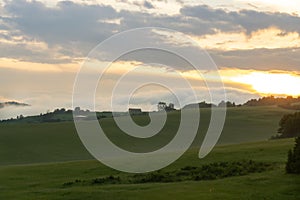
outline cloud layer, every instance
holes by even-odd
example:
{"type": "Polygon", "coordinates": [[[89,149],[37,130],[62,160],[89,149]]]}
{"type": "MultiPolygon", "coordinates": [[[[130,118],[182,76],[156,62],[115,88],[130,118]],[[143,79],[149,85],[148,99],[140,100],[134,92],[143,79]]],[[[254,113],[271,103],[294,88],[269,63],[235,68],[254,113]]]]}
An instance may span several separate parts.
{"type": "MultiPolygon", "coordinates": [[[[0,42],[1,57],[18,59],[28,61],[43,63],[62,63],[75,62],[76,60],[86,56],[90,50],[100,42],[114,34],[129,29],[147,26],[162,27],[177,30],[190,35],[200,37],[220,32],[227,33],[245,33],[250,39],[256,31],[275,27],[283,32],[280,33],[282,37],[291,32],[295,33],[300,33],[300,17],[282,13],[277,13],[261,12],[253,10],[227,11],[220,9],[214,9],[205,5],[191,6],[185,6],[180,9],[180,14],[174,15],[153,14],[144,10],[150,10],[154,7],[148,0],[138,5],[144,8],[139,11],[121,10],[117,11],[114,7],[99,4],[91,5],[75,3],[70,1],[63,1],[58,3],[56,7],[48,7],[43,3],[35,1],[15,0],[17,1],[7,1],[2,8],[5,14],[0,17],[0,42]]],[[[267,64],[282,69],[288,68],[289,69],[298,70],[298,59],[294,57],[300,57],[300,54],[297,48],[271,49],[260,47],[259,49],[241,50],[211,51],[212,57],[216,59],[217,63],[222,66],[229,67],[242,64],[255,69],[265,69],[267,64]],[[256,55],[260,55],[265,52],[268,53],[267,59],[253,59],[256,55]],[[279,53],[281,57],[281,62],[277,62],[276,58],[279,53]],[[230,55],[230,62],[228,58],[226,55],[230,55]]]]}

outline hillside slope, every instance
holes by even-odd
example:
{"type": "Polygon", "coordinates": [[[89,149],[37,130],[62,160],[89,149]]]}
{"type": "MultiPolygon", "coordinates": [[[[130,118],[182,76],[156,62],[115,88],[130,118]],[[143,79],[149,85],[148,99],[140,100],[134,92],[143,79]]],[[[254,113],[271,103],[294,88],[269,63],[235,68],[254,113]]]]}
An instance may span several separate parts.
{"type": "Polygon", "coordinates": [[[68,199],[79,200],[83,199],[120,200],[128,199],[132,200],[139,199],[149,200],[156,199],[172,199],[177,200],[187,199],[191,200],[202,199],[268,199],[276,200],[287,199],[295,200],[299,198],[300,175],[286,175],[284,169],[284,165],[286,161],[288,148],[289,150],[294,144],[294,139],[284,139],[273,141],[221,146],[216,147],[210,155],[200,161],[197,156],[198,149],[191,149],[181,158],[164,170],[173,170],[188,166],[200,166],[208,163],[217,162],[225,162],[238,161],[246,159],[267,163],[274,163],[276,167],[272,170],[259,173],[254,173],[243,176],[238,176],[221,179],[206,181],[193,181],[166,183],[124,184],[83,184],[79,183],[72,186],[63,186],[67,183],[75,181],[90,180],[100,177],[112,175],[123,176],[128,174],[118,172],[107,167],[96,161],[83,161],[34,165],[8,166],[0,166],[0,199],[17,199],[21,200],[32,199],[68,199]]]}
{"type": "MultiPolygon", "coordinates": [[[[0,165],[48,162],[56,162],[77,160],[92,159],[80,141],[72,122],[63,122],[59,123],[13,124],[0,124],[0,165]]],[[[227,117],[224,129],[220,138],[218,144],[233,144],[257,141],[267,140],[276,133],[281,116],[291,111],[275,107],[243,107],[241,108],[229,108],[227,112],[227,117]]],[[[159,134],[148,140],[137,139],[128,136],[118,129],[113,119],[109,118],[101,119],[100,122],[103,128],[112,141],[123,148],[137,152],[141,151],[158,149],[168,143],[174,136],[178,127],[180,116],[179,112],[174,112],[169,114],[167,124],[159,134]]],[[[201,109],[201,120],[198,135],[193,145],[199,147],[205,133],[210,120],[210,109],[201,109]]],[[[136,116],[134,119],[138,124],[143,125],[147,124],[150,119],[146,116],[136,116]]]]}

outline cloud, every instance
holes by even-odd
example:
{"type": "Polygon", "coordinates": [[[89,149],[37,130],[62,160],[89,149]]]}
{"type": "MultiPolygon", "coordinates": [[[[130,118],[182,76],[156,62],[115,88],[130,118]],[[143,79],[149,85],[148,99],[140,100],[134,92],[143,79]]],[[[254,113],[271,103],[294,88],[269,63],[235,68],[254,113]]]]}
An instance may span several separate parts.
{"type": "Polygon", "coordinates": [[[201,47],[208,49],[218,49],[226,51],[227,50],[238,50],[257,49],[264,48],[268,49],[291,48],[296,48],[300,47],[300,37],[299,33],[295,32],[286,32],[274,27],[266,29],[262,29],[252,33],[249,37],[243,32],[233,32],[229,33],[219,32],[217,34],[207,35],[200,37],[192,37],[197,41],[201,47]]]}
{"type": "Polygon", "coordinates": [[[0,103],[0,109],[1,109],[8,106],[23,107],[31,106],[29,104],[17,102],[15,101],[12,101],[8,102],[0,103]]]}
{"type": "MultiPolygon", "coordinates": [[[[205,5],[191,6],[185,6],[180,9],[180,14],[175,15],[157,14],[150,13],[143,9],[139,11],[117,10],[111,6],[103,5],[96,5],[75,3],[70,1],[63,1],[58,3],[57,6],[49,7],[42,3],[37,1],[15,0],[17,1],[7,1],[2,9],[5,13],[0,19],[0,43],[1,57],[17,59],[28,62],[47,63],[55,64],[72,62],[76,59],[84,58],[95,46],[115,33],[134,28],[149,26],[169,28],[177,30],[189,35],[200,37],[208,37],[222,32],[226,35],[239,32],[251,38],[252,34],[261,30],[268,30],[269,27],[275,27],[282,33],[277,36],[279,38],[285,38],[292,33],[300,33],[300,17],[282,13],[261,12],[253,10],[227,11],[223,9],[214,9],[205,5]],[[18,38],[23,38],[21,42],[18,38]]],[[[227,51],[219,49],[211,52],[213,57],[220,66],[249,68],[250,67],[258,69],[261,67],[268,68],[272,66],[291,69],[295,70],[299,67],[298,62],[299,52],[297,48],[284,48],[280,47],[276,49],[276,44],[272,51],[261,45],[259,50],[234,50],[227,51]],[[264,58],[260,53],[268,53],[264,58]],[[277,58],[274,56],[282,56],[277,58]]],[[[143,7],[152,8],[154,4],[149,1],[143,1],[143,7]]],[[[124,41],[123,45],[127,45],[129,41],[124,41]]],[[[157,40],[161,42],[168,42],[161,40],[157,40]]],[[[220,48],[223,44],[219,44],[220,48]]]]}
{"type": "Polygon", "coordinates": [[[252,10],[247,10],[235,11],[227,12],[221,9],[213,9],[204,5],[192,7],[191,6],[185,7],[181,9],[181,15],[187,16],[208,22],[212,22],[212,27],[223,31],[233,28],[231,31],[238,31],[236,30],[246,31],[248,35],[255,31],[272,27],[277,27],[282,30],[289,32],[296,32],[300,33],[300,27],[296,25],[300,23],[300,19],[298,16],[288,15],[290,14],[275,12],[277,13],[263,12],[252,10]]]}
{"type": "Polygon", "coordinates": [[[290,48],[272,49],[268,49],[260,48],[262,49],[242,50],[223,51],[217,50],[210,50],[209,52],[211,56],[215,62],[220,68],[225,67],[245,69],[268,70],[282,70],[299,71],[300,55],[300,48],[290,48]]]}
{"type": "Polygon", "coordinates": [[[149,8],[147,9],[151,9],[156,8],[150,3],[152,2],[146,1],[144,1],[144,7],[149,8]]]}
{"type": "Polygon", "coordinates": [[[55,73],[68,72],[73,72],[73,73],[78,71],[80,66],[78,63],[51,63],[50,64],[46,63],[42,63],[29,61],[25,61],[18,59],[14,59],[0,58],[0,68],[5,69],[12,69],[17,70],[28,71],[32,73],[35,72],[55,73]]]}
{"type": "Polygon", "coordinates": [[[5,4],[4,9],[10,15],[7,17],[1,17],[5,23],[10,25],[11,29],[19,30],[19,35],[24,35],[33,40],[44,41],[52,48],[59,46],[61,50],[57,51],[69,56],[84,55],[97,43],[110,36],[117,27],[116,24],[101,22],[101,20],[116,19],[117,15],[116,11],[110,6],[94,5],[84,5],[78,4],[68,1],[59,2],[56,7],[47,7],[43,3],[35,1],[29,2],[21,0],[16,1],[10,1],[5,4]]]}
{"type": "MultiPolygon", "coordinates": [[[[147,1],[134,1],[133,0],[132,5],[138,6],[140,8],[152,9],[155,8],[151,2],[147,1]]],[[[128,3],[130,4],[130,2],[125,2],[128,3]]]]}

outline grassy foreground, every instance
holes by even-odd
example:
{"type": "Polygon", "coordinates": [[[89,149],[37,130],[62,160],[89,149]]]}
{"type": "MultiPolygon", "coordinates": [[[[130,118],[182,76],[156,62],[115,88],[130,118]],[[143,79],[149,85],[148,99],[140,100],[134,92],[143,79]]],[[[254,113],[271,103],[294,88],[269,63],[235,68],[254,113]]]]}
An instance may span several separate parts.
{"type": "Polygon", "coordinates": [[[117,175],[121,176],[126,174],[112,170],[98,162],[93,160],[46,164],[18,165],[19,166],[4,166],[0,167],[0,199],[99,199],[103,200],[110,199],[118,200],[125,199],[188,199],[299,199],[300,191],[300,175],[289,175],[285,174],[284,167],[287,156],[287,151],[295,144],[293,139],[280,140],[232,145],[218,146],[205,158],[200,161],[197,157],[198,149],[191,149],[181,158],[164,170],[173,170],[188,166],[199,166],[213,162],[236,161],[247,159],[261,162],[277,164],[275,168],[266,172],[249,174],[244,176],[234,177],[208,181],[192,181],[169,183],[124,184],[92,185],[76,185],[68,187],[63,186],[64,183],[76,180],[86,180],[109,175],[117,175]]]}

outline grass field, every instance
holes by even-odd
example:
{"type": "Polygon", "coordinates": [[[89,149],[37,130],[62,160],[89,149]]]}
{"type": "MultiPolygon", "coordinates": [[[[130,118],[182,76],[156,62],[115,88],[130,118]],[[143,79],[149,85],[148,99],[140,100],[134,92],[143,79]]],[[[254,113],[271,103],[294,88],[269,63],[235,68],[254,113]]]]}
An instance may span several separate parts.
{"type": "MultiPolygon", "coordinates": [[[[284,169],[288,150],[294,146],[294,139],[268,140],[272,135],[276,134],[278,123],[283,114],[290,113],[291,111],[275,107],[243,107],[228,109],[225,127],[218,144],[210,154],[202,160],[198,159],[199,146],[209,123],[210,113],[209,109],[202,109],[201,114],[201,120],[199,132],[194,144],[180,159],[161,171],[168,171],[177,170],[188,166],[197,167],[216,162],[231,162],[249,160],[270,164],[274,167],[270,170],[259,173],[252,173],[242,176],[237,176],[213,180],[190,181],[166,183],[121,184],[76,184],[66,187],[65,184],[79,180],[88,183],[94,179],[113,175],[127,178],[128,174],[113,170],[92,159],[79,140],[74,125],[70,122],[31,124],[0,124],[0,199],[99,199],[103,200],[140,199],[243,199],[299,199],[300,193],[300,175],[287,175],[284,169]]],[[[99,122],[107,132],[112,141],[125,149],[139,151],[142,146],[149,150],[158,148],[172,139],[179,123],[179,113],[170,113],[166,126],[159,135],[151,138],[151,142],[131,138],[123,134],[115,125],[114,120],[107,118],[99,122]]],[[[139,116],[134,119],[138,124],[145,125],[150,120],[145,116],[139,116]]]]}
{"type": "MultiPolygon", "coordinates": [[[[15,164],[25,164],[45,162],[57,162],[92,159],[81,143],[72,122],[62,122],[58,123],[43,123],[21,124],[0,124],[0,165],[15,164]]],[[[225,126],[218,144],[233,144],[258,141],[268,140],[271,136],[276,134],[278,127],[278,123],[283,114],[290,113],[291,111],[275,107],[244,107],[240,108],[229,108],[227,114],[225,126]]],[[[150,150],[157,149],[165,144],[172,139],[177,130],[180,114],[177,112],[170,114],[166,125],[161,132],[149,140],[135,139],[123,134],[116,126],[112,118],[107,118],[100,121],[103,128],[108,134],[109,138],[120,147],[137,152],[144,150],[150,150]]],[[[202,109],[201,114],[201,121],[198,134],[193,145],[194,147],[200,145],[210,120],[210,109],[202,109]]],[[[138,124],[145,124],[149,121],[147,116],[140,116],[135,118],[138,124]]]]}
{"type": "Polygon", "coordinates": [[[206,199],[298,199],[300,194],[300,175],[287,175],[284,171],[284,165],[287,156],[287,152],[293,145],[293,139],[285,139],[273,141],[221,146],[216,147],[210,155],[200,161],[197,157],[197,153],[198,149],[191,149],[181,158],[164,170],[169,170],[176,169],[187,166],[200,166],[207,163],[222,161],[232,161],[248,159],[270,163],[276,163],[276,167],[273,170],[261,173],[256,173],[243,176],[226,178],[217,180],[205,181],[190,181],[174,183],[162,183],[99,185],[76,185],[64,188],[63,184],[70,181],[79,180],[87,180],[103,176],[112,175],[120,175],[125,174],[110,169],[106,167],[94,160],[46,164],[39,164],[12,166],[4,166],[0,167],[0,199],[99,199],[103,200],[120,199],[206,199]]]}

